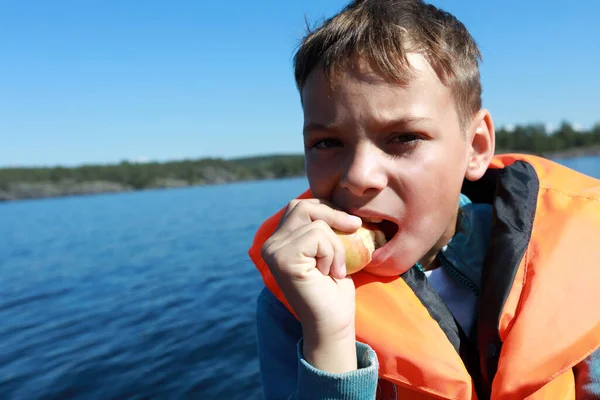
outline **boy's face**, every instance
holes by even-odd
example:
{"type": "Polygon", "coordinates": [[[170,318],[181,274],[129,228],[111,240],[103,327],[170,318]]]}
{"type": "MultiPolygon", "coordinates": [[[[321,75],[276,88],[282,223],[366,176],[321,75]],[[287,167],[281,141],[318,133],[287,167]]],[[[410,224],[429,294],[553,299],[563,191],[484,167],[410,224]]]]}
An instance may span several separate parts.
{"type": "Polygon", "coordinates": [[[439,79],[430,65],[420,54],[409,54],[409,59],[417,74],[407,87],[387,81],[362,62],[350,73],[341,73],[335,76],[335,87],[331,89],[321,69],[317,67],[310,75],[302,91],[304,115],[304,136],[307,176],[314,196],[328,200],[341,209],[367,219],[381,218],[394,224],[384,223],[380,225],[391,241],[376,252],[367,271],[378,275],[393,276],[404,272],[417,261],[428,266],[438,250],[454,235],[461,187],[467,170],[471,144],[461,131],[458,118],[450,91],[439,79]]]}

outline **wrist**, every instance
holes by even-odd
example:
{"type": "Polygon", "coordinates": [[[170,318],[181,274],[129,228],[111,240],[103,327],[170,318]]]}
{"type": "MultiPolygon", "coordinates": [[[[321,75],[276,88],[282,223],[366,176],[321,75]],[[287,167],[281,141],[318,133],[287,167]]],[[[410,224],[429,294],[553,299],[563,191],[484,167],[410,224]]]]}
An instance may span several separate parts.
{"type": "Polygon", "coordinates": [[[314,335],[314,332],[305,333],[303,340],[303,357],[309,364],[316,368],[325,372],[339,374],[357,370],[356,339],[354,329],[346,331],[334,335],[326,336],[314,335]]]}

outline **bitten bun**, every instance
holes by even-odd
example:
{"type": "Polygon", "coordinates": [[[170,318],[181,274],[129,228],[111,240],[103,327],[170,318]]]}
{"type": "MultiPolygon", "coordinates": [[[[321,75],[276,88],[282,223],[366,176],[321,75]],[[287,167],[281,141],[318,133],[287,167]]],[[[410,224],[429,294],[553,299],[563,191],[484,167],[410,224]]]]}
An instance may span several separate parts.
{"type": "Polygon", "coordinates": [[[372,259],[372,253],[386,241],[381,231],[367,229],[361,226],[355,233],[347,233],[336,231],[335,232],[341,240],[346,250],[346,271],[347,275],[355,273],[362,269],[370,263],[372,259]]]}

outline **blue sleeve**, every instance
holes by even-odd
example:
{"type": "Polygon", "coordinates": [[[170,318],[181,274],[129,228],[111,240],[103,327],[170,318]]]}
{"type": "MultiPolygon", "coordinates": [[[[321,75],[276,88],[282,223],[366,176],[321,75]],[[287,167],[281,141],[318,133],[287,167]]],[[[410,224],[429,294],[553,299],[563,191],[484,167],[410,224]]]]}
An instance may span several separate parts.
{"type": "Polygon", "coordinates": [[[574,371],[576,388],[576,400],[600,399],[600,349],[598,349],[579,364],[574,367],[574,371]]]}
{"type": "Polygon", "coordinates": [[[300,323],[266,287],[257,298],[257,327],[258,351],[263,391],[265,400],[278,399],[303,400],[310,399],[369,400],[375,398],[378,379],[378,365],[375,353],[368,345],[357,342],[358,370],[342,374],[329,374],[313,367],[302,357],[302,331],[300,323]]]}

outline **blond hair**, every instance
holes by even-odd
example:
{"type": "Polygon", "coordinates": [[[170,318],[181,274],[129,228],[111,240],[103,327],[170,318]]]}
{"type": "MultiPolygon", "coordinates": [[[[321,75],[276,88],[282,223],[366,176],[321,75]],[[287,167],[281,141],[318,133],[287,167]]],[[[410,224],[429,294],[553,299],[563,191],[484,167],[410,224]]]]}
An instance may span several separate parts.
{"type": "Polygon", "coordinates": [[[331,84],[336,73],[354,68],[357,58],[366,61],[370,66],[385,77],[401,84],[408,84],[414,72],[407,58],[408,52],[417,52],[423,55],[433,67],[441,81],[450,88],[456,108],[461,129],[465,130],[472,117],[481,107],[481,85],[478,64],[481,59],[481,54],[474,40],[463,24],[451,14],[418,0],[354,0],[341,11],[314,30],[309,29],[308,33],[303,39],[294,57],[295,80],[298,88],[301,92],[309,75],[318,64],[322,67],[327,78],[331,84]]]}

